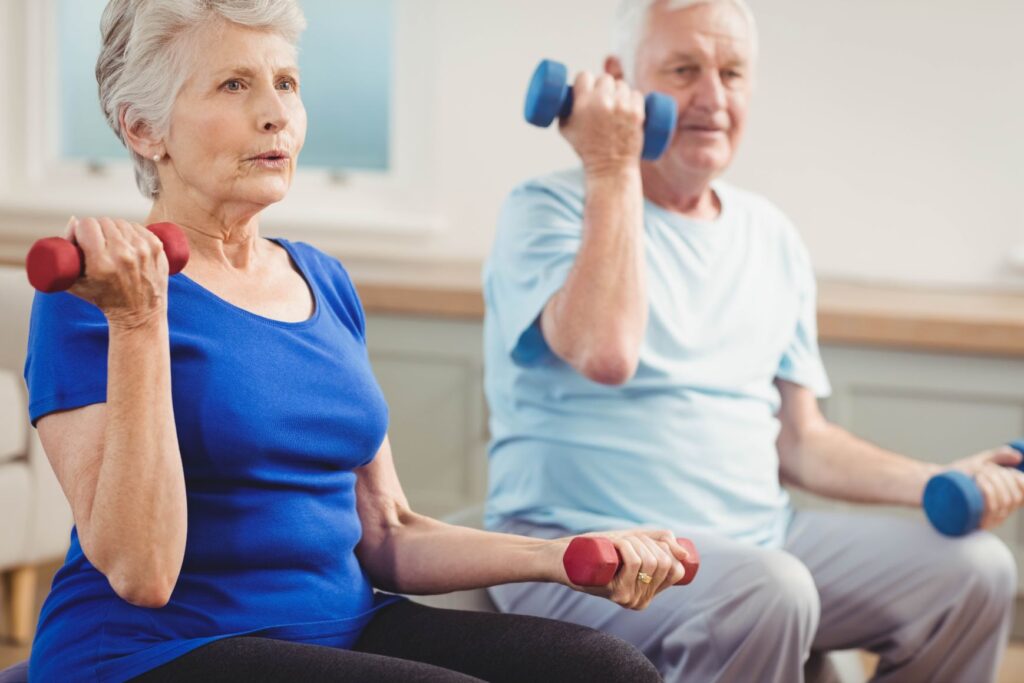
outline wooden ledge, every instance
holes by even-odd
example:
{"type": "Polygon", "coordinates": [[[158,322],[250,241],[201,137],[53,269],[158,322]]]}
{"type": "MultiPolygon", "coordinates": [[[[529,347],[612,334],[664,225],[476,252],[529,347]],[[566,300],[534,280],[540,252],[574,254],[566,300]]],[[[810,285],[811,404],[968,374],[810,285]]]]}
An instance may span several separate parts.
{"type": "Polygon", "coordinates": [[[980,291],[953,292],[822,280],[819,284],[818,319],[820,340],[824,343],[863,345],[914,350],[1024,357],[1024,293],[980,291]]]}
{"type": "MultiPolygon", "coordinates": [[[[1024,357],[1024,292],[966,291],[948,291],[825,280],[819,283],[818,319],[820,341],[825,344],[842,344],[897,349],[1014,357],[1024,357]]],[[[448,262],[407,258],[399,260],[377,256],[370,258],[346,258],[342,255],[368,313],[403,315],[475,321],[483,319],[484,307],[480,282],[480,264],[474,261],[448,262]]],[[[0,249],[0,263],[21,266],[25,247],[0,249]]]]}

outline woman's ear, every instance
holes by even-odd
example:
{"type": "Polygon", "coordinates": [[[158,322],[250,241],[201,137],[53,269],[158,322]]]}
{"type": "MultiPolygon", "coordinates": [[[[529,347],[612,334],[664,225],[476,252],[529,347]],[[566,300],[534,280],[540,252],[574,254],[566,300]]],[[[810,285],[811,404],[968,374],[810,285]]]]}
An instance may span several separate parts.
{"type": "Polygon", "coordinates": [[[120,128],[130,149],[144,158],[152,159],[156,156],[163,156],[164,152],[163,140],[154,136],[149,125],[142,121],[137,121],[133,126],[129,126],[126,118],[127,106],[120,110],[120,128]]]}
{"type": "Polygon", "coordinates": [[[607,57],[604,63],[605,72],[617,80],[621,80],[624,79],[624,72],[621,61],[617,56],[612,55],[607,57]]]}

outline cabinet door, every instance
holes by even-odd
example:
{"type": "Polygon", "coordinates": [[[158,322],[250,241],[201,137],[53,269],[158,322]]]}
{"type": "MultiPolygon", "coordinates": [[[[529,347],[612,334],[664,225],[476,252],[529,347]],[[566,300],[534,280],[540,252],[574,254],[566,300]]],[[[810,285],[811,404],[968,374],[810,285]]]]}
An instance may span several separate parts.
{"type": "Polygon", "coordinates": [[[370,316],[367,322],[367,341],[374,370],[389,405],[391,443],[400,479],[414,509],[425,514],[440,517],[478,503],[486,496],[486,413],[482,387],[482,324],[473,322],[447,321],[400,316],[370,316]]]}

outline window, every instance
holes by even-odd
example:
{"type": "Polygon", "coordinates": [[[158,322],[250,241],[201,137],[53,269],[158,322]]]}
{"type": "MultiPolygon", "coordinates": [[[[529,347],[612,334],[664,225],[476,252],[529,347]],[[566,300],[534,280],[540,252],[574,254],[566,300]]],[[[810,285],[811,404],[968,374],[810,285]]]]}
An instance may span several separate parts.
{"type": "MultiPolygon", "coordinates": [[[[303,4],[309,27],[303,37],[300,52],[304,101],[309,119],[308,140],[299,165],[343,170],[386,171],[389,166],[389,147],[394,3],[390,0],[307,0],[303,4]]],[[[60,123],[58,148],[60,156],[97,164],[127,161],[127,152],[109,128],[99,109],[94,70],[100,47],[99,22],[106,0],[58,0],[56,9],[60,123]]]]}
{"type": "MultiPolygon", "coordinates": [[[[447,223],[439,213],[434,126],[438,104],[436,58],[439,48],[436,3],[419,0],[302,0],[309,27],[300,46],[304,101],[310,118],[307,138],[294,184],[286,200],[266,210],[264,224],[275,233],[295,238],[326,239],[337,233],[427,234],[443,230],[447,223]]],[[[23,124],[22,134],[10,140],[11,153],[0,161],[0,176],[11,176],[0,188],[0,202],[5,208],[59,220],[61,215],[113,215],[142,218],[150,204],[135,192],[128,153],[108,128],[99,110],[94,71],[99,48],[99,20],[106,0],[19,0],[14,16],[18,25],[0,26],[0,39],[17,36],[11,55],[26,80],[21,96],[0,103],[2,113],[23,124]]]]}

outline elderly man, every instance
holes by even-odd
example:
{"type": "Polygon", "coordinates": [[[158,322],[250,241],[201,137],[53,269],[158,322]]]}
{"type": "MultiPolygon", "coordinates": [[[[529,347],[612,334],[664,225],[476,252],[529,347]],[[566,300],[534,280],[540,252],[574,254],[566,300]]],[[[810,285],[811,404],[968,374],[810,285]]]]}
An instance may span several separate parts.
{"type": "MultiPolygon", "coordinates": [[[[794,511],[779,480],[828,497],[865,503],[919,505],[926,480],[943,469],[870,445],[825,420],[815,400],[831,390],[816,346],[815,281],[806,250],[786,216],[765,199],[715,180],[728,166],[745,129],[756,55],[755,21],[742,0],[627,0],[619,13],[617,48],[600,77],[584,73],[576,79],[574,113],[560,128],[582,160],[582,168],[530,181],[514,191],[503,210],[494,250],[485,271],[487,394],[492,412],[491,477],[488,526],[543,537],[617,526],[652,525],[692,538],[702,554],[702,572],[691,586],[667,591],[644,613],[630,612],[559,585],[519,584],[490,589],[504,611],[555,617],[602,629],[637,644],[669,681],[800,681],[812,654],[859,646],[881,656],[876,681],[992,681],[1008,631],[1017,578],[1008,548],[986,531],[955,540],[939,536],[922,521],[821,511],[794,511]],[[660,91],[676,98],[680,114],[677,135],[663,159],[641,163],[643,92],[660,91]]],[[[1024,500],[1024,477],[1011,467],[1021,456],[1004,447],[971,456],[949,466],[975,476],[986,498],[985,527],[1000,524],[1024,500]]]]}

